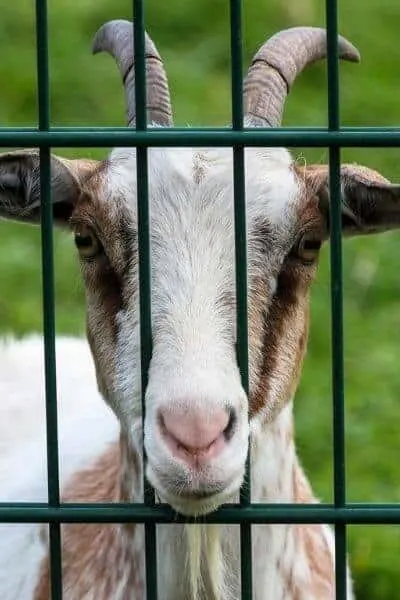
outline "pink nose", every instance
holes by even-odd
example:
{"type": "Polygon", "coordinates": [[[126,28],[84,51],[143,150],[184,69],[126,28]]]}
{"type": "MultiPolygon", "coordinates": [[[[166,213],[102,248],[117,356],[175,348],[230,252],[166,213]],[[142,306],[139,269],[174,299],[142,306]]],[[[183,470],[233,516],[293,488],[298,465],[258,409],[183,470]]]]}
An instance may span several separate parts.
{"type": "Polygon", "coordinates": [[[223,408],[214,410],[212,412],[201,409],[192,408],[186,412],[181,410],[171,410],[165,409],[159,412],[161,432],[169,448],[174,456],[181,459],[190,464],[202,462],[206,462],[221,452],[229,438],[234,422],[234,415],[223,408]]]}

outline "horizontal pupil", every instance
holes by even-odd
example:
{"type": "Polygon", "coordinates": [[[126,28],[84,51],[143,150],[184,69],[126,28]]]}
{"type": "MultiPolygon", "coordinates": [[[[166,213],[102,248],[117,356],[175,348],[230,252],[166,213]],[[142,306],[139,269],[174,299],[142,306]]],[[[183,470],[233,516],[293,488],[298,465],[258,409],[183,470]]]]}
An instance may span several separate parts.
{"type": "Polygon", "coordinates": [[[75,242],[78,247],[89,247],[93,245],[93,238],[90,236],[84,236],[76,235],[75,238],[75,242]]]}
{"type": "Polygon", "coordinates": [[[317,240],[307,240],[309,241],[305,241],[303,247],[306,250],[316,250],[320,249],[321,245],[321,241],[317,240]]]}

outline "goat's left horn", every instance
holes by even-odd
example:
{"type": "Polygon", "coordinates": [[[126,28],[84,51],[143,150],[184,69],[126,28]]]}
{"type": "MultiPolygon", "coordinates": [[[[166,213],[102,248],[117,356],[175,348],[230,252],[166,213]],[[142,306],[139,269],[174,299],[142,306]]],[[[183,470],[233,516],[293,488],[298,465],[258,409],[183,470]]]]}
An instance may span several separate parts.
{"type": "MultiPolygon", "coordinates": [[[[327,56],[327,38],[325,29],[310,27],[295,27],[277,33],[266,42],[255,55],[244,83],[244,95],[245,115],[253,126],[279,127],[281,123],[285,100],[294,81],[306,66],[327,56]]],[[[343,37],[338,36],[338,48],[339,58],[353,62],[359,62],[360,55],[357,49],[343,37]]]]}
{"type": "MultiPolygon", "coordinates": [[[[127,117],[128,126],[134,126],[136,118],[135,109],[135,78],[133,32],[133,24],[125,20],[114,20],[106,23],[98,30],[94,38],[92,49],[94,54],[104,50],[112,55],[116,61],[121,74],[125,90],[127,117]]],[[[172,113],[168,83],[166,73],[160,56],[155,45],[149,36],[145,32],[145,60],[148,122],[164,126],[172,126],[172,113]]]]}

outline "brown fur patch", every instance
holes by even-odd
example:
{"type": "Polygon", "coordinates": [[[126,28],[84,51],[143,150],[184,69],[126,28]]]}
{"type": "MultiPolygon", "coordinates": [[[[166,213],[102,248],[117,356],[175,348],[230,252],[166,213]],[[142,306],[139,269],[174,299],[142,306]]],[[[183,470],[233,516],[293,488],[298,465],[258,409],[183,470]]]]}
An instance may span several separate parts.
{"type": "MultiPolygon", "coordinates": [[[[266,283],[260,278],[252,282],[251,299],[249,310],[249,322],[250,342],[261,356],[258,368],[254,368],[254,379],[250,401],[250,417],[265,409],[267,421],[272,420],[286,402],[293,397],[300,377],[302,363],[306,350],[309,327],[309,290],[315,276],[317,263],[310,265],[302,264],[301,260],[289,254],[285,259],[280,272],[277,277],[277,286],[274,296],[270,299],[266,283]]],[[[304,180],[304,174],[295,167],[294,171],[299,183],[302,196],[300,201],[297,228],[298,238],[307,233],[323,240],[325,236],[323,218],[319,209],[316,196],[304,180]]],[[[255,240],[260,254],[264,252],[268,254],[268,244],[272,234],[264,224],[255,240]]]]}
{"type": "Polygon", "coordinates": [[[262,362],[257,386],[250,399],[250,415],[253,416],[265,408],[265,403],[272,394],[283,402],[268,408],[268,421],[273,417],[294,392],[300,375],[301,364],[305,353],[308,334],[308,297],[309,277],[304,267],[287,263],[279,275],[277,289],[268,310],[264,312],[261,326],[263,330],[262,355],[262,362]],[[276,389],[272,390],[271,385],[272,377],[276,389]]]}
{"type": "MultiPolygon", "coordinates": [[[[362,165],[352,164],[343,164],[341,167],[341,175],[345,180],[349,180],[354,177],[361,183],[365,185],[378,184],[387,184],[390,182],[385,177],[375,170],[374,170],[362,165]]],[[[309,165],[305,167],[295,167],[299,174],[305,178],[308,185],[316,192],[321,186],[327,184],[329,179],[329,165],[316,165],[309,165]]]]}
{"type": "MultiPolygon", "coordinates": [[[[105,600],[113,598],[120,583],[124,580],[124,592],[117,597],[122,600],[130,600],[134,589],[136,598],[140,599],[143,595],[143,585],[140,574],[140,557],[134,547],[133,542],[136,526],[132,524],[67,524],[62,526],[62,556],[63,596],[65,600],[76,600],[87,597],[105,600]]],[[[90,468],[80,471],[70,480],[63,497],[64,502],[114,502],[120,500],[120,475],[122,470],[120,450],[118,444],[114,444],[90,468]]],[[[48,558],[42,565],[33,600],[49,600],[49,588],[50,576],[48,558]]]]}
{"type": "Polygon", "coordinates": [[[101,189],[105,175],[104,167],[93,174],[87,184],[91,186],[91,192],[84,190],[71,218],[71,228],[84,224],[90,227],[98,237],[102,247],[102,252],[91,260],[81,260],[81,271],[85,282],[87,305],[87,336],[95,362],[97,378],[100,390],[107,398],[110,386],[114,384],[115,366],[110,358],[115,355],[118,332],[117,314],[124,308],[126,301],[134,295],[136,287],[137,236],[123,202],[103,200],[101,189]]]}

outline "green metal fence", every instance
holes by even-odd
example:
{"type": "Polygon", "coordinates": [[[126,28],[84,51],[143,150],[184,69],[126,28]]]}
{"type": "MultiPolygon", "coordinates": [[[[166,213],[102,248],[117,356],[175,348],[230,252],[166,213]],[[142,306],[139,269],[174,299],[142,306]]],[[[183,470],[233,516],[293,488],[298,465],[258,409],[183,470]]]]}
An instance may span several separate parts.
{"type": "Polygon", "coordinates": [[[151,329],[149,219],[147,184],[147,147],[156,146],[232,146],[234,161],[234,189],[236,251],[238,358],[244,390],[248,390],[246,235],[243,150],[245,146],[292,146],[329,147],[331,201],[331,272],[334,457],[334,504],[308,505],[284,505],[250,504],[250,487],[243,487],[239,505],[226,505],[204,518],[204,522],[241,524],[241,560],[242,600],[250,600],[252,596],[251,541],[251,524],[272,523],[330,523],[335,525],[336,585],[336,600],[346,600],[346,525],[351,524],[400,524],[400,505],[346,504],[345,473],[345,437],[343,363],[342,256],[341,246],[340,169],[340,147],[387,147],[400,146],[400,128],[341,128],[339,114],[338,56],[337,39],[337,0],[326,0],[326,16],[328,35],[328,128],[256,129],[243,129],[242,71],[241,0],[230,0],[232,79],[232,128],[147,130],[145,102],[144,0],[133,0],[134,16],[137,123],[135,131],[124,128],[50,128],[49,103],[47,0],[36,0],[39,128],[0,128],[0,146],[31,146],[40,148],[40,172],[42,203],[42,251],[47,427],[48,484],[48,503],[26,503],[0,504],[0,522],[25,522],[48,523],[50,536],[51,599],[62,600],[60,523],[93,523],[132,522],[145,523],[147,600],[157,600],[156,553],[156,523],[187,522],[189,518],[176,515],[169,506],[155,504],[153,490],[145,484],[144,504],[64,504],[60,503],[56,392],[52,233],[52,216],[50,198],[50,147],[137,146],[139,247],[142,389],[146,389],[148,367],[152,350],[151,329]]]}

